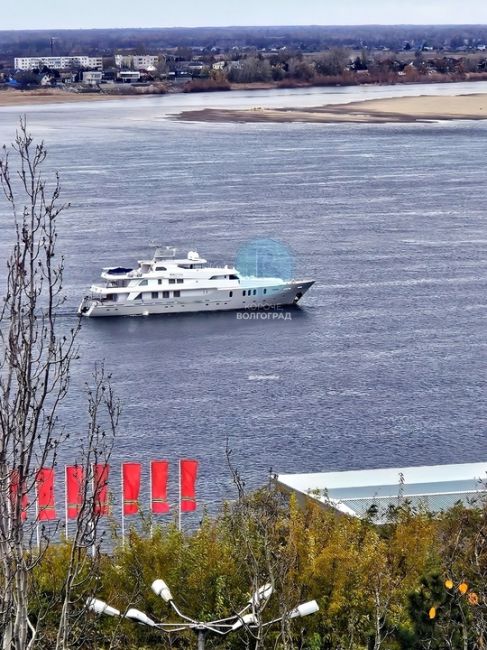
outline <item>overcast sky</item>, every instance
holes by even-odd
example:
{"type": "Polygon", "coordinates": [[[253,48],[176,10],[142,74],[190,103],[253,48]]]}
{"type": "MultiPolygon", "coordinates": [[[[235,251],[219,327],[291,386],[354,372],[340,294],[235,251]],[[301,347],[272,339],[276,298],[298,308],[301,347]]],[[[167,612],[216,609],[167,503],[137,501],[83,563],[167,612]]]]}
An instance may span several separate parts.
{"type": "Polygon", "coordinates": [[[175,27],[243,25],[299,25],[306,24],[336,25],[359,24],[487,24],[487,2],[483,0],[84,0],[80,3],[63,0],[8,0],[3,8],[0,29],[40,29],[124,27],[175,27]]]}

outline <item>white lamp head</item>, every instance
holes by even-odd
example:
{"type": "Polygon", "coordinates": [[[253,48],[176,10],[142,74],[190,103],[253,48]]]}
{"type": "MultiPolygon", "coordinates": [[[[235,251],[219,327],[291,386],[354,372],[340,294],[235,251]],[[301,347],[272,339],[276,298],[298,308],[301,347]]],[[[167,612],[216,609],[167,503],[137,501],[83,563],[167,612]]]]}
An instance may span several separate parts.
{"type": "Polygon", "coordinates": [[[130,619],[144,625],[147,625],[152,627],[156,624],[143,612],[134,608],[130,608],[125,614],[125,618],[130,619]]]}
{"type": "Polygon", "coordinates": [[[87,607],[92,611],[98,614],[103,614],[111,616],[121,616],[120,611],[110,606],[104,601],[94,598],[88,598],[86,602],[87,607]]]}
{"type": "Polygon", "coordinates": [[[270,583],[266,583],[266,584],[260,587],[253,595],[249,603],[256,607],[263,601],[265,601],[269,599],[273,592],[273,588],[270,583]]]}
{"type": "Polygon", "coordinates": [[[161,597],[167,602],[173,601],[173,597],[169,588],[165,582],[161,579],[156,579],[152,584],[151,588],[156,594],[161,597]]]}
{"type": "Polygon", "coordinates": [[[319,606],[316,600],[312,600],[302,604],[298,606],[289,613],[288,618],[292,618],[303,617],[314,613],[319,611],[319,606]]]}
{"type": "Polygon", "coordinates": [[[257,625],[257,621],[256,616],[252,613],[250,613],[240,617],[232,627],[232,631],[234,631],[240,628],[245,625],[257,625]]]}

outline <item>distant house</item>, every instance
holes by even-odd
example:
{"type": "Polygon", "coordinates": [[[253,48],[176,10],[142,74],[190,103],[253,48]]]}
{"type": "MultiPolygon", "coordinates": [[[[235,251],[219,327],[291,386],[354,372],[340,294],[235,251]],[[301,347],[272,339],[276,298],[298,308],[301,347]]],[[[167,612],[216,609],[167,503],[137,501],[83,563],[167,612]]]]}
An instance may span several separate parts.
{"type": "Polygon", "coordinates": [[[82,76],[82,82],[84,85],[95,86],[101,83],[103,76],[103,71],[83,71],[82,76]]]}
{"type": "Polygon", "coordinates": [[[118,79],[123,82],[128,83],[136,82],[140,81],[141,74],[139,71],[129,70],[121,70],[118,74],[118,79]]]}
{"type": "Polygon", "coordinates": [[[41,78],[39,82],[41,86],[48,86],[53,85],[54,81],[54,79],[52,75],[48,73],[45,73],[41,78]]]}
{"type": "Polygon", "coordinates": [[[192,76],[191,72],[186,71],[182,70],[184,71],[178,71],[172,79],[175,83],[185,83],[192,80],[192,76]]]}
{"type": "Polygon", "coordinates": [[[69,71],[71,72],[60,72],[59,75],[59,79],[60,83],[66,84],[75,83],[76,73],[69,71]]]}

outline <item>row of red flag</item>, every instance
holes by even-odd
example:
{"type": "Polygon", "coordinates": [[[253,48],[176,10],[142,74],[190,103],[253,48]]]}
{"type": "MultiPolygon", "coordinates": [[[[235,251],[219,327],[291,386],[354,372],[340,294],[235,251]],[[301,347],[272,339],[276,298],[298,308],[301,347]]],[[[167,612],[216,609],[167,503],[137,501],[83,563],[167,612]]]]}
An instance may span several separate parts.
{"type": "MultiPolygon", "coordinates": [[[[87,484],[85,480],[85,470],[81,465],[65,466],[65,495],[66,519],[76,519],[88,495],[87,484]]],[[[121,464],[122,516],[136,515],[140,509],[140,498],[142,467],[141,463],[129,463],[121,464]]],[[[35,482],[37,517],[39,521],[53,520],[58,518],[56,513],[54,487],[55,483],[55,468],[40,468],[37,473],[35,482]]],[[[155,514],[166,514],[170,512],[170,506],[168,498],[169,461],[165,460],[155,460],[150,462],[150,480],[151,512],[155,514]]],[[[191,459],[181,459],[179,463],[179,512],[190,512],[196,510],[196,483],[198,471],[198,461],[191,459]]],[[[111,467],[107,464],[93,464],[92,491],[94,513],[101,516],[108,515],[110,511],[109,475],[111,467]]],[[[10,490],[12,504],[16,500],[19,488],[19,473],[15,470],[11,473],[10,490]]],[[[28,495],[24,492],[21,497],[22,520],[27,519],[28,495]]]]}

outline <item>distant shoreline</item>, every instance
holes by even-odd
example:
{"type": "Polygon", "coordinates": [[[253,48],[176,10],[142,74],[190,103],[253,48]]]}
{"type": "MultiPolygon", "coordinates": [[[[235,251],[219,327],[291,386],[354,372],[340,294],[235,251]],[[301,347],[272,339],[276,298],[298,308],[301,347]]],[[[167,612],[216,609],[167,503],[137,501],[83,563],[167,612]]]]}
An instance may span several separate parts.
{"type": "Polygon", "coordinates": [[[287,108],[267,109],[258,107],[243,110],[225,109],[206,109],[183,112],[174,117],[179,120],[209,122],[286,123],[302,122],[307,123],[408,123],[424,121],[461,120],[480,120],[487,119],[487,93],[481,94],[450,96],[427,95],[368,100],[306,108],[287,108]]]}
{"type": "MultiPolygon", "coordinates": [[[[213,86],[207,88],[203,86],[185,90],[183,85],[177,89],[171,88],[167,89],[162,86],[150,89],[145,87],[127,92],[112,92],[108,91],[94,92],[74,92],[67,90],[55,88],[42,88],[22,90],[9,88],[0,89],[0,107],[75,103],[86,102],[109,101],[124,99],[133,99],[141,97],[163,97],[167,95],[179,94],[214,93],[240,91],[292,90],[318,88],[334,88],[338,85],[343,88],[364,87],[393,87],[415,85],[422,85],[426,87],[433,83],[449,84],[464,83],[468,82],[473,84],[477,81],[485,81],[485,79],[475,79],[471,78],[462,81],[454,80],[429,81],[425,82],[369,84],[332,84],[328,85],[307,83],[294,83],[286,84],[274,82],[244,83],[233,83],[224,89],[213,86]]],[[[202,116],[200,119],[216,121],[216,114],[209,116],[202,116]]],[[[254,118],[245,118],[244,121],[262,121],[254,118]]],[[[276,117],[276,121],[291,121],[280,117],[276,117]]],[[[185,114],[181,119],[188,119],[185,114]]],[[[228,122],[228,115],[223,119],[228,122]]],[[[204,111],[196,111],[200,114],[204,111]]],[[[126,89],[122,86],[122,91],[126,89]]]]}

